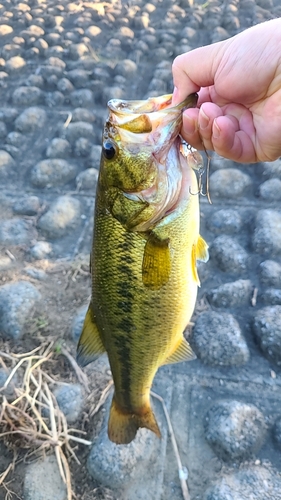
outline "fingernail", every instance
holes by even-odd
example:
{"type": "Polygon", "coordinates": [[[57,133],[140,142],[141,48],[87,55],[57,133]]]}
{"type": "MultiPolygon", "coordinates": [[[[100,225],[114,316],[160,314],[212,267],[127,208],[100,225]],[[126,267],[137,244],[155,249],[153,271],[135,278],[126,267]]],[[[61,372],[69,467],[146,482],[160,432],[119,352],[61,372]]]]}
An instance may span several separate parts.
{"type": "Polygon", "coordinates": [[[220,137],[221,130],[218,125],[216,120],[215,118],[213,125],[213,136],[216,140],[217,139],[220,137]]]}
{"type": "Polygon", "coordinates": [[[188,114],[184,113],[183,128],[184,134],[187,135],[192,135],[195,133],[196,129],[195,123],[194,119],[189,116],[188,114]]]}
{"type": "Polygon", "coordinates": [[[207,128],[209,124],[210,120],[208,116],[205,113],[201,107],[199,112],[200,118],[199,117],[200,128],[203,129],[207,128]]]}

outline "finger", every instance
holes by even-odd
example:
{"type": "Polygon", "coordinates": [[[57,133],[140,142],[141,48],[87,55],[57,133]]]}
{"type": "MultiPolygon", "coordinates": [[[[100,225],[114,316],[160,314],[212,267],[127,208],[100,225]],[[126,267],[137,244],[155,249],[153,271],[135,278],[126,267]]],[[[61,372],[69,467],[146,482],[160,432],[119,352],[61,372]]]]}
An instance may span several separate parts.
{"type": "Polygon", "coordinates": [[[237,126],[234,122],[233,117],[225,116],[220,116],[214,120],[212,130],[212,138],[211,138],[213,149],[221,156],[234,161],[244,163],[252,163],[257,161],[254,145],[250,136],[242,129],[237,130],[237,126]]]}
{"type": "Polygon", "coordinates": [[[222,41],[208,46],[201,47],[176,57],[173,63],[172,68],[175,89],[173,97],[173,105],[177,104],[181,102],[191,93],[196,92],[202,87],[206,87],[214,84],[215,75],[223,53],[222,49],[226,41],[222,41]]]}
{"type": "MultiPolygon", "coordinates": [[[[199,111],[198,118],[198,124],[199,134],[207,150],[208,149],[213,149],[212,142],[212,129],[214,120],[218,117],[224,115],[222,109],[218,106],[212,103],[203,103],[199,111]]],[[[237,125],[237,131],[238,129],[238,123],[236,119],[237,125]]]]}
{"type": "Polygon", "coordinates": [[[195,148],[200,150],[204,149],[204,147],[198,131],[198,118],[199,110],[194,108],[190,108],[183,113],[183,121],[182,125],[181,134],[184,140],[189,144],[195,148]]]}

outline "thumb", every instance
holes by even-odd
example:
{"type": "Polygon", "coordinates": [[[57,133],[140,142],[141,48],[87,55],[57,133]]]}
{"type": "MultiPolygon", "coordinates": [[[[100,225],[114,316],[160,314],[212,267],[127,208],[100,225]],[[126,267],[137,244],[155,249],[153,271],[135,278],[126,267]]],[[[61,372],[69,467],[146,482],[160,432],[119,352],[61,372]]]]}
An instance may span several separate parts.
{"type": "Polygon", "coordinates": [[[223,56],[224,51],[223,49],[227,41],[222,41],[205,47],[201,47],[176,57],[172,66],[173,79],[175,88],[173,95],[173,106],[181,102],[190,94],[199,91],[201,87],[205,87],[213,85],[217,69],[223,56]]]}

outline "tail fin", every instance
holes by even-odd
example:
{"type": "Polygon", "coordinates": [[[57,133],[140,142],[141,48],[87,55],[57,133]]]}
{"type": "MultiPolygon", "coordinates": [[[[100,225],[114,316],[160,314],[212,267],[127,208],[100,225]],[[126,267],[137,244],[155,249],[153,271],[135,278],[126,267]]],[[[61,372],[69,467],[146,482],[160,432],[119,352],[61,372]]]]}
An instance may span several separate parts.
{"type": "Polygon", "coordinates": [[[128,444],[135,438],[138,428],[144,427],[155,433],[160,439],[161,433],[151,407],[148,407],[144,414],[140,415],[129,413],[125,413],[118,405],[113,396],[108,425],[108,436],[111,441],[117,444],[128,444]]]}

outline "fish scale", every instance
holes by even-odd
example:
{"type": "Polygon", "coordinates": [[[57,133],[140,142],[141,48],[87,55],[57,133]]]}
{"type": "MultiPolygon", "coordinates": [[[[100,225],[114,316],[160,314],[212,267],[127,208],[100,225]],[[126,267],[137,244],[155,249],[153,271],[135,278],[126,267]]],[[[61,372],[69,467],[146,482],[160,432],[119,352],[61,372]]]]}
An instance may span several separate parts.
{"type": "MultiPolygon", "coordinates": [[[[147,207],[147,200],[143,202],[144,221],[141,220],[141,191],[134,203],[134,195],[129,200],[120,191],[120,179],[127,174],[128,169],[137,167],[129,162],[125,171],[119,168],[118,155],[113,160],[102,159],[96,199],[94,235],[91,260],[92,284],[92,297],[78,347],[78,360],[82,366],[95,359],[105,350],[109,359],[115,388],[108,426],[110,439],[117,443],[128,443],[133,439],[139,427],[146,427],[160,436],[160,432],[150,404],[150,389],[157,370],[162,364],[195,358],[183,334],[193,312],[197,293],[198,279],[196,268],[196,258],[206,259],[207,247],[199,235],[199,206],[198,193],[198,185],[196,175],[182,156],[178,159],[188,171],[189,187],[187,199],[183,199],[171,212],[147,229],[147,207]],[[106,176],[109,167],[118,171],[118,188],[108,184],[108,179],[114,179],[115,175],[106,176]],[[137,209],[137,230],[133,230],[131,213],[134,214],[137,209]],[[114,200],[114,188],[118,197],[118,207],[113,212],[114,200]],[[122,195],[126,204],[126,217],[122,212],[122,195]],[[139,230],[143,221],[146,227],[144,231],[139,230]],[[108,198],[108,189],[112,192],[108,198]]],[[[174,119],[178,131],[181,122],[174,119]]],[[[173,154],[180,155],[177,147],[173,154]]],[[[140,146],[145,152],[145,145],[140,146]]],[[[182,114],[179,108],[177,115],[182,114]]]]}

